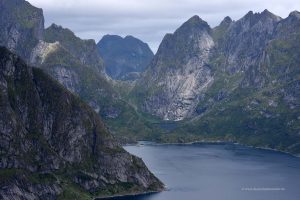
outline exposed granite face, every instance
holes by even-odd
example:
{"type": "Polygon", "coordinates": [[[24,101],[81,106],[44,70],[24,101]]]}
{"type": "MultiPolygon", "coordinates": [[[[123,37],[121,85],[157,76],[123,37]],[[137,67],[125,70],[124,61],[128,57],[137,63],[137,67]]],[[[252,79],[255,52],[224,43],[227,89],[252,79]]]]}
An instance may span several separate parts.
{"type": "Polygon", "coordinates": [[[37,45],[36,45],[32,51],[30,58],[30,63],[35,64],[43,64],[45,61],[48,55],[54,52],[59,48],[61,48],[61,46],[59,42],[52,43],[48,43],[42,40],[41,39],[37,45]]]}
{"type": "Polygon", "coordinates": [[[67,188],[66,181],[70,184],[76,184],[82,188],[83,192],[90,192],[94,195],[103,195],[104,190],[115,188],[115,193],[129,192],[140,192],[163,189],[162,183],[152,175],[142,161],[126,152],[123,148],[119,146],[108,132],[96,113],[90,108],[39,69],[29,67],[19,58],[4,48],[0,48],[0,111],[0,175],[7,178],[0,181],[7,187],[1,187],[0,196],[18,199],[31,199],[40,198],[44,195],[56,197],[64,192],[67,188]],[[45,180],[40,176],[45,176],[45,174],[52,177],[45,180]],[[40,175],[36,178],[32,173],[40,175]]]}
{"type": "Polygon", "coordinates": [[[137,87],[139,91],[144,97],[142,108],[145,111],[161,117],[165,120],[181,120],[191,115],[197,105],[199,96],[202,94],[213,81],[211,70],[208,64],[210,52],[214,45],[214,41],[210,35],[211,30],[207,23],[202,20],[197,16],[194,16],[185,23],[172,34],[167,34],[164,38],[154,58],[145,74],[137,84],[137,87]]]}
{"type": "Polygon", "coordinates": [[[80,96],[100,114],[100,110],[103,111],[109,107],[114,107],[114,103],[119,100],[119,95],[114,90],[109,78],[107,76],[102,70],[102,61],[96,49],[95,43],[91,40],[82,40],[74,35],[74,33],[69,30],[53,24],[45,32],[45,39],[47,42],[40,40],[39,42],[33,50],[30,59],[31,63],[41,68],[42,69],[72,92],[80,96]],[[107,99],[112,100],[107,104],[107,99]],[[90,56],[94,59],[89,59],[90,56]]]}
{"type": "MultiPolygon", "coordinates": [[[[222,72],[227,77],[229,84],[233,84],[234,87],[226,89],[228,94],[229,93],[237,88],[251,88],[257,91],[269,86],[279,76],[281,72],[277,70],[274,71],[274,58],[270,57],[273,52],[274,44],[280,40],[286,44],[293,40],[297,40],[297,36],[300,32],[298,27],[299,21],[297,17],[293,18],[292,14],[285,19],[283,19],[273,14],[267,10],[262,11],[264,12],[258,13],[248,12],[246,15],[236,22],[231,22],[230,25],[226,27],[221,35],[221,40],[217,41],[217,47],[214,51],[214,54],[211,58],[211,62],[215,72],[215,79],[224,79],[220,75],[222,72]]],[[[220,26],[215,28],[212,32],[217,32],[219,27],[224,26],[221,22],[220,26]]],[[[224,87],[230,87],[229,85],[224,87]]]]}
{"type": "Polygon", "coordinates": [[[99,54],[94,40],[81,40],[70,30],[54,24],[44,30],[44,20],[42,10],[34,7],[24,0],[14,0],[10,1],[1,1],[2,12],[0,14],[1,19],[0,24],[0,34],[4,34],[0,43],[16,53],[29,63],[41,68],[71,91],[79,95],[84,94],[87,98],[88,103],[93,101],[98,103],[97,107],[102,107],[104,98],[111,98],[118,95],[113,90],[103,69],[103,62],[99,54]],[[96,98],[92,98],[89,96],[96,96],[96,98]],[[16,37],[12,39],[6,37],[16,37]]]}
{"type": "Polygon", "coordinates": [[[28,61],[32,50],[38,42],[38,40],[43,39],[44,26],[44,22],[43,11],[30,5],[27,1],[19,0],[0,0],[0,45],[5,46],[9,49],[17,53],[28,61]]]}
{"type": "MultiPolygon", "coordinates": [[[[272,81],[271,75],[270,56],[268,52],[274,39],[292,39],[294,34],[298,34],[297,26],[299,22],[298,12],[296,11],[290,14],[289,18],[283,19],[271,13],[267,9],[260,13],[254,13],[251,11],[237,21],[233,21],[228,17],[224,18],[220,25],[212,29],[203,21],[199,17],[195,16],[190,19],[185,23],[173,34],[167,34],[161,44],[158,51],[148,69],[136,86],[133,92],[142,109],[165,120],[180,120],[197,115],[199,110],[198,105],[202,103],[202,108],[211,107],[214,103],[223,100],[238,88],[250,88],[257,89],[265,87],[272,81]],[[211,99],[204,98],[207,93],[216,93],[211,99]],[[222,82],[223,86],[219,85],[217,92],[215,86],[222,82]]],[[[273,76],[277,72],[272,72],[273,76]]]]}
{"type": "Polygon", "coordinates": [[[257,87],[263,87],[266,83],[266,79],[260,74],[256,71],[264,60],[266,55],[264,53],[269,41],[273,39],[274,31],[278,22],[282,19],[266,10],[261,13],[255,13],[255,14],[251,11],[247,13],[244,17],[237,21],[231,24],[226,31],[223,36],[223,43],[219,45],[217,50],[217,55],[223,57],[224,61],[220,66],[224,72],[231,75],[236,74],[246,74],[246,76],[241,83],[243,87],[251,87],[255,85],[257,87]]]}
{"type": "Polygon", "coordinates": [[[109,109],[117,110],[115,118],[119,116],[122,105],[117,106],[116,104],[121,101],[120,96],[114,89],[113,86],[104,74],[96,71],[88,66],[84,65],[65,48],[59,43],[48,43],[48,46],[54,46],[56,51],[52,51],[49,47],[44,51],[38,51],[43,53],[36,60],[41,61],[37,65],[47,73],[53,78],[62,84],[70,91],[78,95],[85,101],[100,115],[106,118],[109,118],[104,112],[109,109]]]}
{"type": "Polygon", "coordinates": [[[45,30],[44,36],[44,40],[49,43],[53,43],[58,42],[68,51],[76,58],[81,62],[81,64],[92,68],[100,73],[104,71],[102,58],[100,56],[98,52],[96,44],[94,40],[83,40],[79,38],[70,30],[61,26],[55,25],[57,24],[52,24],[51,26],[46,29],[45,30]]]}
{"type": "Polygon", "coordinates": [[[119,95],[114,90],[109,78],[104,72],[103,62],[99,54],[94,40],[81,40],[70,30],[54,24],[44,30],[43,17],[42,10],[34,7],[23,0],[14,0],[10,1],[1,1],[1,7],[4,10],[0,14],[3,20],[0,21],[0,34],[3,34],[1,44],[14,51],[30,64],[40,67],[51,76],[62,84],[72,92],[77,94],[94,108],[100,115],[106,109],[113,107],[120,115],[120,104],[119,95]],[[10,37],[15,35],[8,32],[11,27],[17,27],[16,32],[17,38],[12,40],[19,42],[13,45],[10,39],[6,39],[6,35],[10,37]]]}
{"type": "MultiPolygon", "coordinates": [[[[18,173],[18,172],[14,174],[14,180],[4,179],[6,180],[1,180],[0,185],[1,185],[0,196],[3,199],[13,199],[17,200],[32,199],[57,199],[57,195],[63,192],[63,191],[61,187],[58,183],[53,182],[53,183],[44,184],[40,183],[31,183],[27,176],[26,177],[26,173],[18,173]]],[[[11,172],[14,169],[10,169],[11,172]]],[[[9,173],[9,170],[7,170],[7,173],[9,173]]]]}
{"type": "Polygon", "coordinates": [[[126,36],[125,38],[115,35],[106,35],[98,42],[97,46],[100,54],[103,58],[104,62],[105,70],[108,75],[114,79],[123,80],[136,80],[135,76],[132,76],[132,73],[136,73],[143,72],[150,62],[153,57],[153,53],[147,44],[138,39],[131,36],[126,36]]]}
{"type": "Polygon", "coordinates": [[[142,109],[163,119],[177,120],[186,119],[174,130],[167,134],[161,135],[158,139],[167,142],[189,142],[197,140],[218,140],[233,141],[256,146],[278,149],[296,154],[300,152],[299,122],[298,118],[300,111],[299,103],[300,99],[299,93],[300,23],[299,12],[294,11],[287,18],[283,19],[266,10],[260,13],[250,12],[236,22],[227,17],[223,20],[220,25],[212,29],[208,27],[205,32],[200,28],[197,17],[192,18],[178,29],[173,35],[167,33],[149,68],[135,87],[132,94],[142,109]],[[191,79],[206,89],[194,90],[193,84],[177,89],[178,84],[192,83],[186,74],[190,74],[195,78],[191,79]],[[192,35],[206,36],[207,45],[198,45],[200,40],[192,35]],[[193,69],[199,72],[205,72],[198,76],[193,75],[193,69]],[[193,63],[191,66],[185,63],[193,63]],[[179,97],[183,97],[175,103],[179,97]]]}
{"type": "Polygon", "coordinates": [[[48,43],[43,41],[39,41],[38,45],[33,49],[30,60],[30,62],[40,67],[51,76],[56,80],[63,85],[70,91],[74,93],[80,93],[80,86],[81,82],[80,81],[79,74],[74,70],[75,66],[71,68],[71,66],[76,64],[81,66],[71,54],[58,42],[52,43],[48,43]]]}
{"type": "MultiPolygon", "coordinates": [[[[81,40],[70,30],[54,24],[46,29],[41,25],[40,34],[30,34],[30,38],[27,31],[18,31],[19,38],[28,38],[21,41],[20,45],[26,46],[26,53],[24,54],[22,48],[17,48],[15,52],[33,65],[39,67],[62,84],[68,89],[79,96],[83,100],[89,104],[98,114],[102,116],[112,132],[121,134],[125,132],[130,134],[141,133],[145,123],[145,119],[142,119],[131,104],[127,103],[125,99],[119,94],[128,93],[131,87],[124,86],[124,82],[122,82],[122,92],[118,88],[121,82],[113,80],[106,74],[103,66],[103,62],[98,52],[95,42],[92,40],[81,40]],[[34,40],[34,43],[30,40],[34,40]]],[[[42,11],[32,6],[23,0],[2,1],[0,5],[6,8],[0,14],[2,16],[6,16],[5,20],[0,20],[0,30],[3,27],[23,27],[23,24],[32,24],[32,17],[26,17],[21,20],[7,20],[15,17],[15,10],[18,10],[23,17],[24,14],[33,15],[31,12],[41,11],[40,12],[42,18],[42,11]]],[[[139,73],[134,72],[126,75],[125,80],[134,80],[139,77],[139,73]]],[[[3,46],[9,47],[10,43],[6,41],[2,41],[3,46]]],[[[147,127],[147,133],[152,131],[147,127]]],[[[134,81],[127,81],[132,85],[134,81]]],[[[38,27],[36,24],[34,27],[38,27]]]]}

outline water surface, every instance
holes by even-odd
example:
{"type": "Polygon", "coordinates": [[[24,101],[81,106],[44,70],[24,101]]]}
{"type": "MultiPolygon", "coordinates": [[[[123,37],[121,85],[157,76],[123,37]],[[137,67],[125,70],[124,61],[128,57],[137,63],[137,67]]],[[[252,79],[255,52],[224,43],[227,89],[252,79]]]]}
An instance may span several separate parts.
{"type": "Polygon", "coordinates": [[[161,180],[166,184],[168,190],[157,194],[129,197],[113,198],[120,200],[222,200],[300,200],[300,159],[287,154],[273,151],[257,149],[231,144],[205,144],[183,145],[167,145],[145,144],[146,145],[126,146],[125,149],[129,152],[142,158],[150,170],[161,180]]]}

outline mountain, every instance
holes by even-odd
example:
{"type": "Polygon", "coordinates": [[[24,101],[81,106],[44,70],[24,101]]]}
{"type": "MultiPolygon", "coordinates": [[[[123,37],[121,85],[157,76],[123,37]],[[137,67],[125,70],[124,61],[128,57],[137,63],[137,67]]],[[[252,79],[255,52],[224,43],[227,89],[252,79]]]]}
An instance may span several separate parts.
{"type": "MultiPolygon", "coordinates": [[[[108,126],[111,132],[122,137],[125,135],[135,140],[150,136],[153,133],[158,132],[159,127],[155,128],[152,124],[154,117],[138,112],[132,104],[127,102],[126,95],[123,95],[124,91],[130,91],[132,86],[124,83],[115,81],[108,77],[104,69],[103,60],[99,54],[96,44],[94,40],[83,40],[79,38],[70,30],[55,24],[53,24],[44,30],[44,19],[42,10],[34,7],[24,0],[16,0],[8,1],[0,0],[1,10],[0,16],[1,16],[0,26],[1,34],[4,36],[0,38],[1,44],[12,50],[29,63],[40,68],[63,85],[70,91],[78,96],[92,107],[102,118],[108,126]],[[16,48],[11,49],[11,41],[16,41],[13,39],[5,39],[5,35],[12,36],[10,32],[11,27],[17,27],[13,29],[17,34],[19,39],[16,48]],[[30,24],[30,28],[24,28],[24,24],[30,24]],[[119,89],[120,84],[122,89],[119,89]]],[[[139,74],[131,73],[126,77],[134,77],[139,76],[139,74]]]]}
{"type": "Polygon", "coordinates": [[[157,53],[143,76],[137,83],[131,94],[140,109],[166,120],[176,121],[181,120],[176,129],[160,136],[159,141],[169,142],[212,141],[218,140],[238,142],[245,144],[281,150],[300,154],[300,95],[299,91],[300,81],[299,61],[300,53],[299,49],[300,29],[300,14],[296,11],[292,12],[287,18],[283,19],[266,10],[260,13],[250,12],[237,21],[233,21],[227,16],[218,27],[211,28],[197,16],[191,18],[172,34],[167,34],[160,45],[157,53]]]}
{"type": "MultiPolygon", "coordinates": [[[[70,91],[77,95],[94,109],[98,115],[100,115],[108,126],[111,132],[118,136],[125,136],[136,139],[136,133],[144,136],[152,134],[155,130],[144,126],[149,122],[146,121],[144,116],[136,111],[134,107],[126,101],[126,100],[117,89],[114,83],[110,80],[102,73],[98,72],[91,66],[83,64],[66,49],[60,42],[50,43],[40,42],[41,46],[46,46],[42,48],[37,47],[36,55],[41,62],[35,64],[45,72],[65,86],[70,91]]],[[[122,87],[122,89],[128,89],[123,87],[122,87]]]]}
{"type": "Polygon", "coordinates": [[[44,30],[44,41],[48,43],[52,43],[59,42],[63,47],[69,51],[71,55],[79,60],[83,65],[88,66],[92,68],[96,71],[101,72],[105,69],[103,67],[103,63],[102,59],[98,53],[97,47],[94,40],[83,40],[79,38],[70,30],[62,27],[55,24],[52,24],[51,26],[44,30]]]}
{"type": "Polygon", "coordinates": [[[43,37],[44,22],[43,11],[30,5],[27,1],[13,0],[0,0],[0,24],[0,46],[7,46],[11,50],[17,53],[24,58],[29,58],[32,50],[35,46],[43,37]]]}
{"type": "Polygon", "coordinates": [[[131,155],[115,142],[114,138],[109,134],[103,123],[92,109],[39,69],[30,67],[18,57],[1,46],[0,51],[0,127],[0,145],[1,149],[0,170],[0,195],[2,199],[93,199],[91,197],[144,192],[149,191],[157,191],[162,189],[162,183],[149,172],[141,159],[131,155]]]}
{"type": "Polygon", "coordinates": [[[138,39],[131,36],[126,36],[125,38],[115,35],[105,35],[98,43],[97,45],[99,52],[103,59],[105,68],[107,74],[114,79],[121,80],[134,80],[138,78],[140,72],[143,72],[153,57],[153,53],[147,44],[138,39]]]}
{"type": "Polygon", "coordinates": [[[194,16],[185,23],[172,34],[167,34],[160,45],[158,51],[144,75],[136,85],[137,95],[143,100],[142,109],[143,110],[163,118],[165,120],[181,120],[187,116],[191,115],[197,105],[197,101],[200,97],[201,92],[206,90],[207,86],[211,84],[213,80],[212,73],[208,65],[209,53],[215,44],[210,34],[211,30],[207,23],[202,20],[198,16],[194,16]]]}
{"type": "MultiPolygon", "coordinates": [[[[102,59],[99,54],[94,40],[83,40],[79,38],[70,30],[54,24],[44,30],[44,40],[40,40],[36,47],[33,49],[30,60],[35,65],[42,69],[52,77],[64,85],[67,89],[76,94],[83,100],[89,104],[103,119],[111,131],[118,136],[124,136],[136,139],[136,132],[144,136],[152,134],[157,129],[153,128],[150,123],[146,121],[146,117],[136,111],[133,105],[129,104],[120,90],[119,92],[117,85],[118,83],[111,79],[105,74],[102,59]],[[146,127],[145,124],[150,124],[150,128],[146,127]]],[[[127,90],[131,86],[126,87],[122,86],[122,90],[127,90]]]]}
{"type": "Polygon", "coordinates": [[[24,59],[40,68],[86,102],[101,116],[111,131],[125,141],[129,138],[133,140],[153,140],[164,142],[214,141],[218,140],[243,143],[244,144],[277,149],[297,154],[300,150],[299,69],[299,62],[300,15],[298,11],[291,12],[287,18],[283,19],[266,10],[260,13],[249,12],[236,22],[226,16],[219,26],[212,28],[198,16],[194,16],[177,29],[173,34],[167,34],[160,45],[157,53],[146,67],[141,70],[136,68],[126,72],[118,71],[118,77],[107,77],[107,59],[104,54],[117,63],[123,63],[124,59],[132,61],[134,60],[123,55],[139,55],[134,51],[138,49],[132,42],[128,47],[123,41],[133,41],[133,37],[106,36],[100,41],[107,44],[101,46],[106,48],[101,59],[94,40],[81,40],[70,30],[54,24],[44,30],[42,10],[34,7],[22,0],[0,1],[1,11],[0,16],[1,44],[18,54],[24,59]],[[124,53],[133,46],[133,54],[124,53]],[[122,56],[118,51],[125,48],[122,56]]]}
{"type": "Polygon", "coordinates": [[[76,36],[73,32],[68,29],[62,27],[55,24],[52,24],[51,26],[44,30],[44,40],[40,40],[38,44],[34,48],[31,54],[30,59],[31,63],[41,68],[51,76],[62,84],[68,89],[74,93],[82,97],[82,99],[89,103],[99,114],[108,106],[112,106],[117,101],[119,101],[119,96],[106,76],[103,72],[103,62],[97,51],[95,40],[82,40],[76,36]],[[107,101],[111,105],[105,105],[107,101]]]}

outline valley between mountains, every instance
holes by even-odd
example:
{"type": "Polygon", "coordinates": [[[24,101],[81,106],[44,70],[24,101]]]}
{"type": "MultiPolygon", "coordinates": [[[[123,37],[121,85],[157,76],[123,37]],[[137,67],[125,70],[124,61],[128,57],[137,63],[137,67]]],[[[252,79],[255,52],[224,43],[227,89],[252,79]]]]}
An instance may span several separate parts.
{"type": "Polygon", "coordinates": [[[247,12],[242,18],[235,21],[226,16],[218,26],[212,27],[198,16],[193,16],[171,33],[167,33],[159,46],[158,51],[154,54],[146,43],[132,36],[105,35],[97,44],[94,40],[84,40],[78,37],[69,29],[56,24],[44,27],[43,10],[35,7],[23,0],[0,0],[0,104],[0,169],[1,185],[0,196],[4,198],[27,199],[77,199],[88,199],[119,194],[131,194],[164,190],[164,185],[147,168],[141,159],[129,154],[120,145],[142,140],[164,143],[214,142],[219,141],[238,143],[245,145],[279,150],[300,156],[300,13],[293,10],[286,19],[265,10],[260,13],[247,12]]]}

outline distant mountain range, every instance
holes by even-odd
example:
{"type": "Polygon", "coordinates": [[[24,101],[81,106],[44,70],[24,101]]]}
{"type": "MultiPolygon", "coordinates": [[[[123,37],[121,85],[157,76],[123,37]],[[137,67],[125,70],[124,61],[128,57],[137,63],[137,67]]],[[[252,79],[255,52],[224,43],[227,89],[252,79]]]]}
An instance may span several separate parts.
{"type": "Polygon", "coordinates": [[[221,140],[237,142],[298,153],[300,152],[300,36],[300,13],[296,11],[292,12],[287,18],[283,19],[266,10],[261,13],[250,12],[237,21],[233,21],[227,16],[218,27],[212,28],[198,16],[194,16],[186,22],[172,34],[167,34],[160,45],[157,53],[146,71],[136,85],[132,92],[139,109],[157,116],[165,120],[179,121],[183,120],[175,130],[161,136],[161,140],[169,142],[204,140],[221,140]]]}
{"type": "MultiPolygon", "coordinates": [[[[110,131],[119,135],[131,135],[130,138],[136,139],[136,132],[143,136],[150,135],[154,132],[160,132],[154,126],[152,129],[151,122],[147,121],[149,117],[136,111],[134,106],[128,102],[123,93],[128,93],[132,87],[132,83],[121,83],[110,78],[105,72],[105,68],[103,64],[103,59],[99,54],[98,49],[94,40],[83,40],[79,38],[70,30],[61,26],[54,24],[45,29],[44,26],[44,19],[42,10],[34,7],[24,0],[2,1],[0,5],[3,11],[0,14],[0,45],[4,46],[19,55],[30,64],[41,68],[52,77],[64,85],[67,89],[76,94],[87,103],[99,114],[109,127],[110,131]]],[[[139,42],[142,47],[148,47],[145,43],[139,42]]],[[[137,41],[129,37],[129,41],[137,41]]],[[[129,51],[134,51],[132,45],[129,51]]],[[[131,77],[135,77],[133,71],[131,77]]],[[[126,77],[130,78],[130,72],[126,77]]],[[[140,51],[137,48],[136,52],[140,51]]]]}
{"type": "Polygon", "coordinates": [[[82,40],[74,35],[70,30],[54,24],[44,30],[44,20],[42,10],[34,7],[24,0],[0,0],[0,46],[6,46],[0,48],[0,174],[0,199],[88,199],[119,194],[132,194],[163,190],[163,184],[147,169],[142,160],[131,155],[124,150],[109,132],[110,132],[98,116],[102,116],[106,119],[116,119],[131,122],[127,117],[137,116],[136,111],[122,99],[114,87],[113,81],[105,74],[102,59],[93,40],[82,40]],[[79,96],[86,102],[90,107],[80,100],[79,96]],[[38,67],[32,69],[31,65],[38,67]]]}
{"type": "Polygon", "coordinates": [[[65,89],[57,82],[51,78],[40,69],[28,67],[18,56],[11,53],[6,48],[0,47],[0,122],[0,145],[1,149],[0,166],[0,199],[89,199],[117,194],[129,194],[142,193],[146,191],[157,191],[163,188],[162,183],[150,173],[141,159],[127,153],[114,139],[96,113],[78,98],[65,89]]]}
{"type": "Polygon", "coordinates": [[[151,50],[147,44],[138,39],[131,36],[126,36],[125,38],[115,35],[106,35],[98,42],[97,46],[100,54],[104,61],[105,70],[108,75],[114,79],[123,80],[135,80],[139,78],[140,73],[144,71],[154,56],[151,50]]]}
{"type": "MultiPolygon", "coordinates": [[[[41,68],[33,70],[38,80],[46,74],[56,80],[72,93],[91,106],[107,125],[109,130],[123,143],[139,140],[149,140],[179,143],[201,141],[219,141],[238,142],[243,144],[280,150],[300,155],[300,15],[298,11],[291,12],[289,16],[283,19],[266,10],[260,13],[249,12],[236,22],[227,16],[217,27],[212,28],[198,16],[193,16],[172,34],[166,34],[155,56],[146,44],[131,36],[125,37],[107,35],[96,45],[95,40],[81,40],[70,30],[54,24],[45,29],[42,10],[34,7],[24,0],[0,0],[0,44],[21,57],[29,64],[41,68]]],[[[21,109],[20,119],[27,119],[26,110],[21,106],[26,103],[21,101],[15,109],[21,109]]],[[[157,190],[161,186],[149,173],[147,176],[157,190]]],[[[50,88],[42,88],[42,92],[47,92],[49,100],[54,100],[50,88]]],[[[8,60],[15,55],[3,50],[7,56],[2,60],[8,60]]],[[[25,79],[23,83],[37,84],[34,79],[25,79]]],[[[25,92],[11,84],[7,84],[14,88],[10,91],[25,92]]],[[[73,97],[65,99],[73,102],[74,96],[60,89],[73,97]]],[[[10,108],[16,99],[9,99],[10,108]]],[[[92,120],[99,120],[93,113],[92,120]]],[[[18,78],[17,74],[12,77],[13,80],[18,78]]],[[[37,91],[43,86],[37,85],[37,91]]],[[[87,130],[84,124],[81,129],[87,130]]],[[[55,108],[59,105],[50,105],[55,108]]]]}

